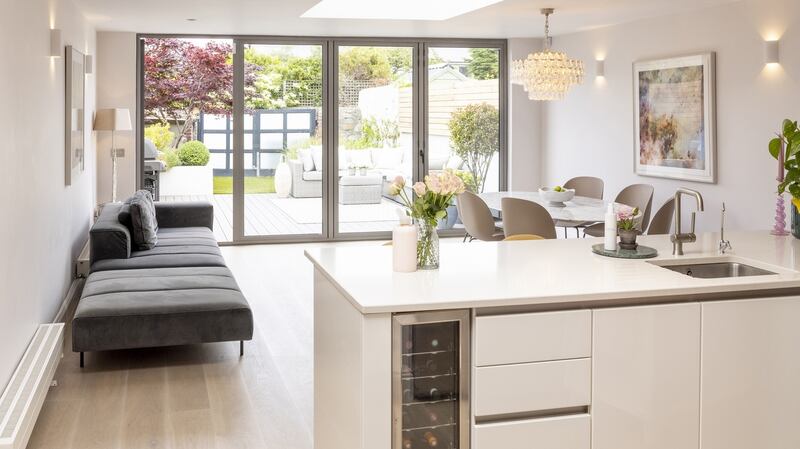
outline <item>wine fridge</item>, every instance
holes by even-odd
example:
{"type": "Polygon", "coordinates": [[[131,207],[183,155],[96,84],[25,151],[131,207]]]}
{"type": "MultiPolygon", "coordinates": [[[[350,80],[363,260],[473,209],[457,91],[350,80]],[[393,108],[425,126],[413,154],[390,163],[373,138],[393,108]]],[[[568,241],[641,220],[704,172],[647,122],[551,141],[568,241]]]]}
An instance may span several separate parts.
{"type": "Polygon", "coordinates": [[[392,373],[393,377],[392,392],[393,449],[469,449],[470,421],[469,399],[470,347],[470,314],[468,310],[454,311],[394,314],[392,326],[392,373]]]}

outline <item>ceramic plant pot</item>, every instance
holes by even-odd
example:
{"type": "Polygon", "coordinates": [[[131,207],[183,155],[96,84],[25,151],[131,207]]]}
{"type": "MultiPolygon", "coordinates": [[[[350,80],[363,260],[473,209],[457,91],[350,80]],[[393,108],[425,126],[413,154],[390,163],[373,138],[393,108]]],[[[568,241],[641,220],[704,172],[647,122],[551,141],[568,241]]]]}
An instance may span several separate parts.
{"type": "Polygon", "coordinates": [[[620,243],[619,245],[621,249],[631,250],[635,250],[638,245],[636,242],[638,231],[634,229],[628,230],[619,229],[618,234],[620,239],[620,243]]]}

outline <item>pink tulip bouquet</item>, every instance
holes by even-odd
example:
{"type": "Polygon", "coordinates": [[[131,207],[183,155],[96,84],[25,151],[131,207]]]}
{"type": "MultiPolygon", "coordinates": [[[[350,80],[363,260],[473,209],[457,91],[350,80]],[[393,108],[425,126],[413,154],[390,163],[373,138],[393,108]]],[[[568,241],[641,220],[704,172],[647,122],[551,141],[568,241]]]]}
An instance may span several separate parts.
{"type": "Polygon", "coordinates": [[[447,217],[447,209],[453,202],[455,196],[465,191],[466,187],[461,178],[453,170],[446,170],[438,174],[425,176],[425,182],[417,182],[412,187],[413,195],[409,196],[405,189],[405,179],[401,176],[396,177],[390,187],[389,194],[399,197],[406,209],[407,215],[416,220],[418,228],[417,259],[418,269],[436,269],[439,265],[438,237],[436,230],[438,222],[447,217]]]}
{"type": "Polygon", "coordinates": [[[616,213],[617,223],[618,229],[625,230],[632,230],[636,228],[637,221],[639,217],[639,208],[632,208],[628,206],[622,205],[617,208],[616,213]]]}

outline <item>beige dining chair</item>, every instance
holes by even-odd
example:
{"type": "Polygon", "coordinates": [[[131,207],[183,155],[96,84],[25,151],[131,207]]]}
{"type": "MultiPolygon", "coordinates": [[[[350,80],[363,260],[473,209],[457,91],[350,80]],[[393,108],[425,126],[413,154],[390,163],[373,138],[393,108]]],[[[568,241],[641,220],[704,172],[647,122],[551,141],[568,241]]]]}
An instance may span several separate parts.
{"type": "Polygon", "coordinates": [[[674,197],[672,197],[665,202],[658,210],[653,217],[652,221],[651,221],[647,230],[647,235],[652,235],[669,234],[673,225],[675,208],[674,197]]]}
{"type": "Polygon", "coordinates": [[[459,212],[459,216],[464,226],[466,232],[464,242],[468,239],[471,241],[476,239],[486,241],[500,241],[505,237],[502,229],[496,227],[494,218],[489,208],[483,200],[472,192],[466,191],[457,196],[457,207],[459,212]]]}
{"type": "MultiPolygon", "coordinates": [[[[602,179],[596,177],[586,176],[580,176],[569,179],[563,186],[566,189],[575,189],[575,195],[585,197],[597,199],[602,199],[604,191],[604,183],[602,179]]],[[[557,220],[555,224],[556,227],[562,227],[564,230],[564,237],[568,238],[568,228],[574,228],[576,231],[576,236],[580,238],[580,233],[581,229],[594,223],[595,222],[584,222],[557,220]]]]}
{"type": "Polygon", "coordinates": [[[531,201],[515,198],[506,197],[501,199],[501,203],[503,222],[503,227],[506,237],[522,234],[531,234],[540,236],[546,239],[553,239],[557,238],[554,223],[551,216],[545,208],[537,203],[531,201]]]}
{"type": "MultiPolygon", "coordinates": [[[[626,187],[617,195],[615,202],[638,208],[643,214],[640,226],[643,228],[649,222],[654,188],[648,184],[634,184],[626,187]]],[[[600,237],[604,236],[604,223],[598,223],[593,225],[586,227],[584,231],[584,236],[600,237]]]]}

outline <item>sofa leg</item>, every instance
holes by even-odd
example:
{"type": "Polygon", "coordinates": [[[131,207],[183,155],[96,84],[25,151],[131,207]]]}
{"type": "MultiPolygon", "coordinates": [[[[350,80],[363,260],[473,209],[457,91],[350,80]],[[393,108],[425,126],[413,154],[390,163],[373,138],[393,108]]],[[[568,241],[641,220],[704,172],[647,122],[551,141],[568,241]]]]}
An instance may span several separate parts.
{"type": "Polygon", "coordinates": [[[84,352],[80,352],[80,368],[83,368],[84,366],[84,352]]]}
{"type": "Polygon", "coordinates": [[[244,345],[243,341],[240,341],[240,357],[243,357],[244,353],[244,345]]]}

